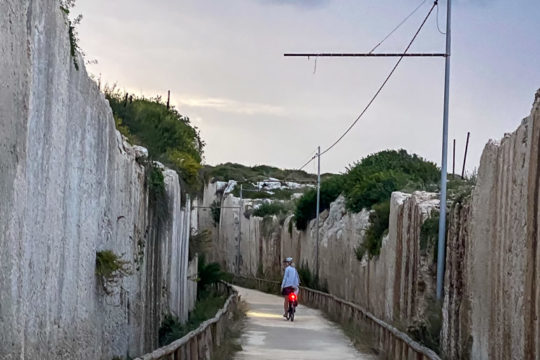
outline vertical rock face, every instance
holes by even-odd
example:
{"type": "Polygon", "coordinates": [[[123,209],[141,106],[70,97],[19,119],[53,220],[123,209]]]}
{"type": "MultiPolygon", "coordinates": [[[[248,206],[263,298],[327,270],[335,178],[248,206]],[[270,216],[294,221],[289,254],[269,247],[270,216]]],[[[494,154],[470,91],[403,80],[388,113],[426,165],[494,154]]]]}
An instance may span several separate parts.
{"type": "Polygon", "coordinates": [[[538,93],[532,112],[515,132],[504,137],[500,143],[492,142],[487,144],[482,155],[476,186],[471,201],[453,210],[449,235],[447,265],[447,276],[443,332],[445,350],[455,358],[502,359],[540,359],[540,339],[538,317],[539,300],[538,295],[538,215],[539,185],[540,101],[538,93]]]}
{"type": "Polygon", "coordinates": [[[184,320],[192,300],[184,298],[190,285],[186,278],[190,210],[180,208],[180,188],[176,172],[164,171],[167,204],[168,219],[157,221],[154,210],[149,208],[144,167],[137,163],[138,150],[124,143],[115,129],[110,107],[94,83],[89,79],[79,57],[80,71],[74,69],[66,21],[57,0],[5,0],[0,3],[0,327],[0,359],[38,358],[59,359],[109,359],[115,356],[136,355],[151,349],[157,342],[157,329],[164,313],[172,312],[184,320]],[[111,249],[128,262],[134,273],[122,279],[108,296],[95,276],[96,251],[111,249]]]}

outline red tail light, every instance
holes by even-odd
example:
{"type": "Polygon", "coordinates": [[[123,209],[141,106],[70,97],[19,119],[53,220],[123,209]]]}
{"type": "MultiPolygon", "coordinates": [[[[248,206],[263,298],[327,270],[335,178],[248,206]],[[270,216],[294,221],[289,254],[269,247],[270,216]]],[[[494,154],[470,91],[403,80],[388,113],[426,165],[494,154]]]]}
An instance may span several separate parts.
{"type": "Polygon", "coordinates": [[[289,293],[289,298],[291,301],[295,301],[297,298],[296,294],[295,293],[291,293],[290,295],[289,293]]]}

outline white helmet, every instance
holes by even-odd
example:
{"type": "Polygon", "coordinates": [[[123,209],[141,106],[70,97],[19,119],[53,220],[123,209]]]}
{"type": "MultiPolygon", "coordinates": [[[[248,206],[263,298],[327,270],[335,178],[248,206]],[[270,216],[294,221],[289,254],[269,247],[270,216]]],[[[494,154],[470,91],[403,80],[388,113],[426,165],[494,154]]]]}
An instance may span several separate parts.
{"type": "Polygon", "coordinates": [[[293,259],[292,257],[288,257],[284,259],[284,262],[287,262],[292,263],[293,259]]]}

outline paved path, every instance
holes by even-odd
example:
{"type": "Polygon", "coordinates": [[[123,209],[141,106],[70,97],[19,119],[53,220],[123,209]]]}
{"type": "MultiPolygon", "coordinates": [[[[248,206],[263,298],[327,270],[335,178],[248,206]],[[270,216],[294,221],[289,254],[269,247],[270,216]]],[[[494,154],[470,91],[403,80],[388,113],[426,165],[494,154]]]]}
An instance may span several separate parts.
{"type": "Polygon", "coordinates": [[[247,321],[241,340],[243,350],[235,355],[235,359],[240,360],[254,359],[261,360],[289,360],[329,360],[376,359],[375,355],[369,355],[358,352],[340,328],[335,324],[325,319],[320,311],[299,305],[294,322],[287,321],[282,317],[283,311],[283,298],[278,296],[266,294],[258,291],[236,287],[243,300],[248,304],[247,321]]]}

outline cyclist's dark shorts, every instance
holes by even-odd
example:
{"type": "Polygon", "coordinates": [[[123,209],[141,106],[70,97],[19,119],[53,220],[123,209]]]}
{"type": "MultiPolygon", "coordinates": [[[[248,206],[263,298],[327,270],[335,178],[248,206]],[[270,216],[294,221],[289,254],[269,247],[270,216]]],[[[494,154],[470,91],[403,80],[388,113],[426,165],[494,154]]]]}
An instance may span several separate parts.
{"type": "Polygon", "coordinates": [[[287,288],[283,288],[282,293],[282,295],[286,296],[295,291],[295,288],[293,287],[285,287],[287,288]]]}

